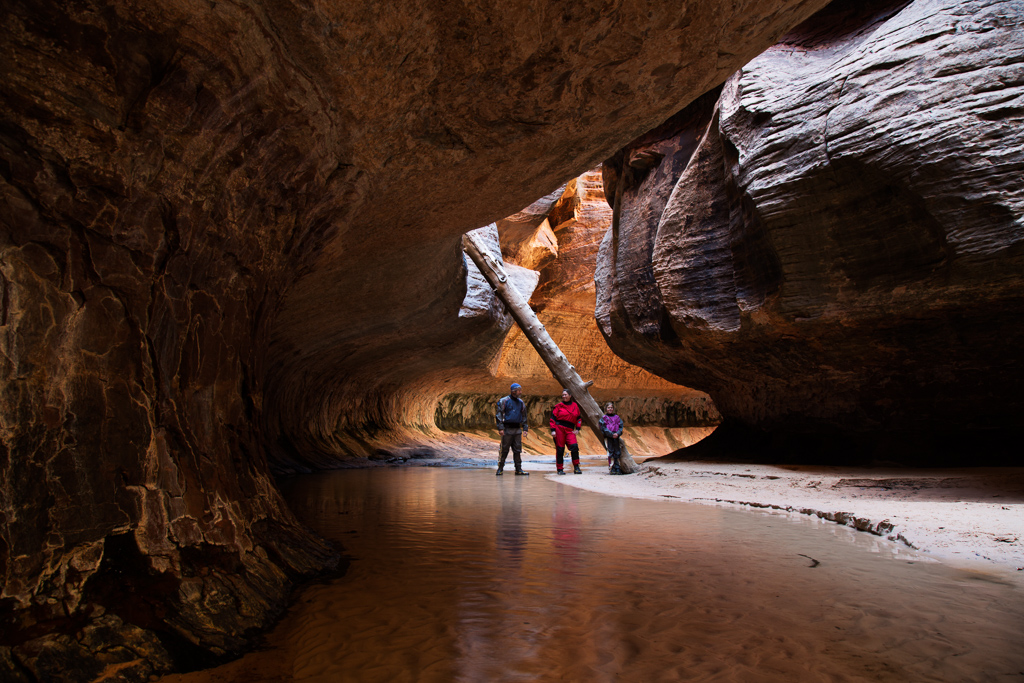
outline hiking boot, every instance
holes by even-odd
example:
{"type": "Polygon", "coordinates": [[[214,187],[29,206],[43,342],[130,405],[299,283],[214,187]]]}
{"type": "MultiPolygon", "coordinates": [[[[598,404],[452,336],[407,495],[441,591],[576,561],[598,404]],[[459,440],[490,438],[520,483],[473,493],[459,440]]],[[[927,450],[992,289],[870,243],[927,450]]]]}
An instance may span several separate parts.
{"type": "Polygon", "coordinates": [[[582,474],[581,468],[580,468],[579,464],[574,464],[574,474],[582,474]]]}
{"type": "Polygon", "coordinates": [[[527,472],[521,469],[516,469],[515,471],[515,475],[529,476],[529,472],[527,472]]]}
{"type": "Polygon", "coordinates": [[[563,469],[558,469],[557,472],[558,475],[565,475],[565,473],[563,469]]]}

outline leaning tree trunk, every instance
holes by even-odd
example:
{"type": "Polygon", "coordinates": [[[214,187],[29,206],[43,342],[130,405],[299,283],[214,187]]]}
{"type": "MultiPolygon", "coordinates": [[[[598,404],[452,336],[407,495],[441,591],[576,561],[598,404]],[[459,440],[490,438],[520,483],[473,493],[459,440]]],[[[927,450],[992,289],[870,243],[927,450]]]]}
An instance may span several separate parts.
{"type": "MultiPolygon", "coordinates": [[[[463,248],[477,266],[497,295],[504,303],[523,332],[536,350],[555,378],[576,400],[588,425],[603,444],[604,438],[599,422],[603,412],[587,389],[593,382],[584,382],[552,339],[531,308],[528,302],[510,282],[502,266],[480,245],[472,234],[465,234],[463,238],[463,248]]],[[[624,442],[621,444],[620,467],[623,473],[631,474],[639,471],[639,466],[632,458],[624,442]]]]}

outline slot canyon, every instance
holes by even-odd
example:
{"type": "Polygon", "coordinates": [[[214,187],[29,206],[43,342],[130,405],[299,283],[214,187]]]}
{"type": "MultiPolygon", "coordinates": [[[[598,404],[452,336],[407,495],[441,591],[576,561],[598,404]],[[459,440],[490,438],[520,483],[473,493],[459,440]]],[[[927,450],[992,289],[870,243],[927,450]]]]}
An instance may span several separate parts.
{"type": "MultiPolygon", "coordinates": [[[[137,681],[217,665],[251,649],[287,608],[297,585],[346,570],[346,550],[300,522],[283,496],[280,483],[325,470],[495,456],[494,401],[522,382],[532,428],[561,389],[461,247],[463,234],[477,229],[598,401],[615,400],[636,454],[722,462],[1019,466],[1024,353],[1024,5],[1015,0],[786,0],[646,3],[635,0],[507,3],[182,0],[153,5],[130,0],[10,0],[2,5],[0,151],[0,680],[137,681]]],[[[522,444],[528,454],[552,452],[547,430],[533,428],[522,444]]],[[[581,434],[584,452],[604,453],[597,437],[581,434]]]]}

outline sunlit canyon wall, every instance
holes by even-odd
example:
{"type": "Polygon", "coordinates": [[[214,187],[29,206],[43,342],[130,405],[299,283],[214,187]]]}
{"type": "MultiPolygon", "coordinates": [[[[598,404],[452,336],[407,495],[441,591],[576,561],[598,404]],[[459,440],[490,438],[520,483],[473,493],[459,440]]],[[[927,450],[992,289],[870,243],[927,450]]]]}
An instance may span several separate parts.
{"type": "Polygon", "coordinates": [[[278,613],[294,580],[338,563],[338,555],[296,525],[277,493],[270,471],[331,465],[349,452],[339,434],[400,429],[427,422],[419,395],[433,393],[453,373],[485,383],[505,330],[489,315],[458,317],[466,292],[460,234],[519,211],[598,163],[732,74],[825,3],[814,1],[489,4],[249,1],[140,3],[133,0],[65,2],[12,0],[2,4],[0,42],[0,449],[0,675],[9,680],[134,680],[238,651],[278,613]]]}
{"type": "MultiPolygon", "coordinates": [[[[488,234],[494,258],[502,260],[514,283],[526,295],[545,328],[583,378],[594,382],[589,392],[600,402],[613,401],[625,423],[632,454],[640,455],[664,454],[682,448],[707,435],[721,418],[707,395],[666,381],[615,356],[602,338],[594,317],[595,299],[594,273],[599,243],[612,224],[612,211],[605,198],[600,170],[583,174],[513,216],[498,221],[477,234],[488,234]]],[[[512,325],[501,346],[496,348],[488,367],[490,374],[485,381],[455,381],[460,391],[424,401],[427,406],[437,405],[432,423],[444,430],[497,438],[494,422],[494,403],[513,381],[523,384],[531,428],[523,443],[528,452],[552,454],[554,447],[546,425],[561,389],[519,328],[512,325]]],[[[472,279],[471,293],[492,308],[503,309],[473,265],[469,263],[472,279]]],[[[583,454],[604,453],[604,446],[586,429],[581,435],[583,454]]]]}
{"type": "Polygon", "coordinates": [[[702,455],[919,463],[1019,462],[1024,362],[1024,184],[1024,12],[1019,2],[835,2],[670,121],[628,146],[605,165],[605,191],[619,194],[620,221],[600,247],[597,320],[610,345],[620,356],[669,380],[709,392],[724,418],[723,428],[685,457],[702,455]]]}

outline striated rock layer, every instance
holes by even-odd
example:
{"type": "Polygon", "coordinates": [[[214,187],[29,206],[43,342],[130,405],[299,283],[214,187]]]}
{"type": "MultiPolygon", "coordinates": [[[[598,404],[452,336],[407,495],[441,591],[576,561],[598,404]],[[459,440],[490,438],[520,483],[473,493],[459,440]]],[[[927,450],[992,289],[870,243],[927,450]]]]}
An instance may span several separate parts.
{"type": "Polygon", "coordinates": [[[864,454],[967,446],[960,459],[983,457],[994,442],[971,442],[1020,425],[1024,361],[1017,344],[1024,333],[1024,101],[1024,11],[1020,3],[985,0],[961,3],[919,0],[915,2],[835,2],[731,77],[720,93],[710,92],[660,129],[632,143],[605,165],[606,190],[619,193],[619,223],[601,246],[597,316],[610,345],[625,358],[670,380],[708,391],[730,425],[773,435],[777,457],[817,444],[835,455],[837,445],[864,454]]]}
{"type": "MultiPolygon", "coordinates": [[[[638,456],[662,455],[690,446],[714,432],[720,418],[712,403],[705,395],[675,399],[654,396],[615,398],[616,407],[625,424],[624,437],[632,454],[638,456]]],[[[472,452],[474,456],[496,461],[498,454],[497,443],[500,439],[494,423],[494,405],[503,394],[446,394],[438,403],[435,414],[436,424],[443,430],[489,442],[483,450],[478,443],[472,452]]],[[[523,440],[523,452],[554,458],[555,448],[549,427],[551,410],[560,399],[560,395],[524,395],[530,428],[523,440]]],[[[607,453],[604,444],[588,429],[584,428],[578,436],[582,455],[601,455],[607,453]]],[[[394,455],[407,457],[408,450],[394,455]]],[[[416,457],[417,450],[411,449],[412,457],[416,457]]]]}
{"type": "Polygon", "coordinates": [[[249,1],[141,3],[134,0],[12,0],[2,5],[0,44],[0,426],[0,671],[13,680],[129,680],[236,651],[277,612],[293,580],[338,561],[336,555],[296,525],[275,490],[269,471],[326,466],[349,452],[340,434],[410,434],[432,421],[436,399],[452,381],[492,378],[487,367],[505,332],[491,315],[458,317],[467,290],[459,236],[544,196],[715,85],[824,3],[819,0],[724,3],[552,3],[490,4],[249,1]]]}

